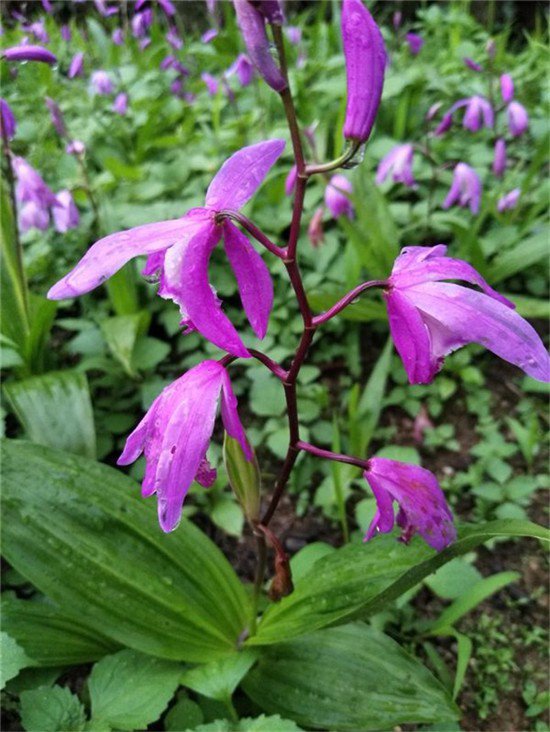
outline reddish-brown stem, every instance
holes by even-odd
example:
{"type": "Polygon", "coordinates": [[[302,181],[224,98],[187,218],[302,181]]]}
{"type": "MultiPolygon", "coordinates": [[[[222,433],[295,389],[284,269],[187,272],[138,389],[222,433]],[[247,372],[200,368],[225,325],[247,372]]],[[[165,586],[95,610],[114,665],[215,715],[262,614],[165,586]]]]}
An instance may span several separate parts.
{"type": "Polygon", "coordinates": [[[273,254],[279,258],[284,260],[287,255],[286,249],[277,245],[268,238],[266,234],[259,229],[252,221],[238,211],[228,210],[221,210],[216,217],[216,222],[221,222],[224,218],[228,218],[240,224],[252,237],[273,254]]]}
{"type": "Polygon", "coordinates": [[[364,459],[349,456],[321,448],[304,441],[299,441],[297,444],[297,448],[317,457],[347,464],[354,465],[364,470],[367,470],[369,466],[369,461],[364,459]]]}
{"type": "Polygon", "coordinates": [[[255,349],[248,349],[249,353],[256,359],[262,363],[278,378],[284,382],[287,378],[288,372],[284,369],[276,362],[268,356],[262,352],[255,349]]]}
{"type": "Polygon", "coordinates": [[[364,283],[354,288],[336,303],[327,311],[313,318],[312,323],[315,327],[317,327],[328,321],[337,315],[357,298],[364,291],[372,287],[383,287],[387,285],[387,282],[383,280],[376,280],[364,283]]]}

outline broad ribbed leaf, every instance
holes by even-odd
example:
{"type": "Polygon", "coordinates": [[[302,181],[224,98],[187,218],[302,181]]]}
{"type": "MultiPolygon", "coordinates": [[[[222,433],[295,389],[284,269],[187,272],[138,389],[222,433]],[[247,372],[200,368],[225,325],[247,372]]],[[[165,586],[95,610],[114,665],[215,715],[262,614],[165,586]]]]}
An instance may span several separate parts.
{"type": "Polygon", "coordinates": [[[12,407],[25,430],[27,436],[32,442],[61,449],[94,458],[96,454],[96,439],[93,412],[87,379],[85,374],[73,371],[53,372],[19,381],[13,381],[6,384],[4,390],[12,407]]]}
{"type": "Polygon", "coordinates": [[[120,645],[81,624],[78,619],[61,612],[54,606],[41,602],[2,597],[2,626],[18,643],[33,660],[33,665],[52,667],[81,664],[97,660],[117,650],[120,645]]]}
{"type": "Polygon", "coordinates": [[[256,645],[277,643],[282,638],[292,638],[326,626],[347,622],[352,619],[362,618],[376,612],[452,559],[473,549],[482,543],[496,537],[508,538],[526,536],[549,540],[550,534],[546,529],[528,521],[518,520],[503,520],[463,528],[457,541],[439,554],[417,538],[408,546],[396,541],[395,536],[379,535],[368,544],[348,545],[317,561],[309,572],[297,584],[293,593],[268,609],[259,625],[258,633],[247,642],[256,645]]]}
{"type": "Polygon", "coordinates": [[[176,532],[165,536],[158,527],[154,503],[140,498],[137,484],[116,470],[84,458],[28,443],[7,440],[2,445],[4,530],[2,537],[4,555],[12,565],[64,611],[79,617],[81,623],[122,644],[160,657],[197,662],[217,659],[233,651],[250,615],[249,604],[244,589],[230,566],[216,546],[192,524],[184,520],[176,532]]]}
{"type": "Polygon", "coordinates": [[[488,280],[493,284],[508,278],[514,274],[521,272],[532,265],[548,257],[548,239],[547,232],[543,230],[521,241],[513,247],[497,255],[491,265],[488,280]]]}
{"type": "Polygon", "coordinates": [[[440,723],[458,718],[458,711],[444,688],[423,665],[409,655],[394,641],[380,632],[366,625],[358,623],[321,631],[269,648],[243,682],[243,687],[247,695],[269,714],[277,713],[302,725],[331,730],[386,730],[405,723],[440,723]]]}

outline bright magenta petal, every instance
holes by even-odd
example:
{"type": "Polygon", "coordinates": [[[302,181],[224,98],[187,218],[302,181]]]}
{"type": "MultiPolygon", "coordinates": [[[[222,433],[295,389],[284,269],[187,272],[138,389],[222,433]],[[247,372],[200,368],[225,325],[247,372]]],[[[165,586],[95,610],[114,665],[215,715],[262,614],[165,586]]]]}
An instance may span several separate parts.
{"type": "Polygon", "coordinates": [[[392,290],[384,296],[386,300],[391,335],[397,350],[403,362],[410,383],[415,384],[430,383],[439,369],[438,362],[431,356],[431,346],[429,332],[420,315],[412,303],[402,294],[396,290],[392,290]]]}
{"type": "Polygon", "coordinates": [[[270,273],[262,257],[258,254],[245,235],[230,222],[226,221],[224,225],[224,242],[227,255],[236,277],[244,310],[251,325],[258,338],[263,339],[266,333],[273,302],[273,286],[270,273]]]}
{"type": "Polygon", "coordinates": [[[209,226],[202,226],[185,248],[181,261],[181,290],[183,294],[183,305],[194,327],[206,338],[220,348],[236,356],[248,358],[249,354],[236,330],[222,310],[218,299],[213,291],[208,278],[208,265],[212,251],[219,239],[219,227],[212,222],[209,226]]]}
{"type": "Polygon", "coordinates": [[[239,441],[247,460],[252,460],[253,455],[238,413],[237,406],[238,403],[233,391],[229,376],[224,369],[222,388],[221,412],[225,430],[230,436],[239,441]]]}
{"type": "Polygon", "coordinates": [[[205,204],[208,208],[218,211],[224,209],[238,210],[251,198],[262,183],[270,169],[279,157],[285,146],[285,140],[276,139],[258,143],[243,148],[226,160],[212,181],[207,191],[205,204]]]}

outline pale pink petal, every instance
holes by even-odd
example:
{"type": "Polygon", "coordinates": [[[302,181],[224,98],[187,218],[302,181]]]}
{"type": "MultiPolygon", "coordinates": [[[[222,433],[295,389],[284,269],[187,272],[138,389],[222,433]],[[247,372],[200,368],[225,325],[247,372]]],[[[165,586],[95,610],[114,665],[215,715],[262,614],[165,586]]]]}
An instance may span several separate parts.
{"type": "Polygon", "coordinates": [[[251,198],[262,183],[270,169],[279,157],[285,146],[285,140],[275,139],[245,147],[234,154],[224,163],[212,181],[207,191],[205,204],[208,208],[218,211],[224,209],[238,210],[251,198]]]}

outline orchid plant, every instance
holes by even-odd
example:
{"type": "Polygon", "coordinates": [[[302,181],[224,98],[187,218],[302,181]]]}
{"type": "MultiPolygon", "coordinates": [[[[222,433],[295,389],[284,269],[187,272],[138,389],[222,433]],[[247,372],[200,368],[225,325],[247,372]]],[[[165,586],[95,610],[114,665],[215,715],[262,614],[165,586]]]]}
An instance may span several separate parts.
{"type": "MultiPolygon", "coordinates": [[[[211,485],[217,475],[206,458],[220,398],[223,424],[233,450],[238,449],[243,470],[256,459],[240,419],[228,372],[237,359],[255,358],[279,380],[286,400],[289,438],[287,452],[265,512],[260,513],[259,482],[251,479],[242,491],[234,485],[258,542],[255,594],[256,602],[265,578],[267,544],[275,550],[275,575],[270,596],[275,600],[293,591],[288,560],[270,525],[299,454],[358,466],[373,491],[378,508],[364,539],[392,531],[396,522],[401,529],[401,541],[408,543],[416,532],[432,547],[440,551],[457,538],[452,516],[435,476],[423,468],[387,459],[345,455],[321,448],[301,438],[296,382],[317,332],[369,289],[381,288],[386,303],[391,334],[411,384],[431,383],[450,352],[469,343],[479,343],[541,382],[549,380],[550,358],[536,331],[516,312],[512,303],[493,289],[469,263],[447,256],[444,245],[404,247],[387,279],[361,283],[326,311],[315,315],[307,300],[299,264],[299,248],[304,200],[308,182],[314,177],[356,165],[371,135],[381,98],[387,57],[380,29],[360,0],[344,0],[342,7],[342,35],[347,75],[347,103],[343,134],[347,146],[340,158],[322,163],[308,164],[288,77],[281,5],[275,1],[234,0],[236,15],[250,59],[265,82],[280,96],[288,125],[294,159],[288,191],[294,195],[287,243],[274,242],[241,212],[282,154],[286,141],[277,139],[259,142],[237,151],[222,165],[206,192],[204,206],[190,210],[182,218],[145,225],[105,237],[93,245],[73,270],[49,290],[49,299],[71,298],[86,293],[102,284],[132,258],[147,255],[143,274],[158,281],[158,294],[179,306],[184,332],[196,331],[226,353],[217,361],[205,360],[163,390],[129,438],[118,463],[126,466],[144,453],[147,464],[142,495],[157,495],[160,527],[167,532],[177,529],[185,498],[193,479],[205,487],[211,485]],[[268,268],[248,237],[283,263],[304,327],[290,364],[278,363],[267,353],[248,346],[225,312],[207,273],[212,251],[221,239],[238,285],[242,306],[257,338],[266,336],[273,299],[273,288],[268,268]],[[272,55],[267,29],[271,32],[277,55],[272,55]],[[478,290],[451,282],[456,280],[475,286],[478,290]]],[[[411,145],[402,145],[383,162],[377,174],[380,181],[393,170],[394,179],[412,184],[411,145]]],[[[462,206],[468,201],[474,211],[477,199],[468,165],[459,163],[446,206],[459,197],[462,206]]],[[[457,103],[448,114],[467,103],[465,126],[492,125],[492,111],[486,100],[477,97],[457,103]]],[[[353,215],[346,203],[347,178],[337,174],[327,189],[327,207],[353,215]]],[[[96,78],[97,93],[104,93],[96,78]]],[[[254,633],[254,619],[248,632],[254,633]]]]}

